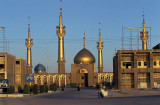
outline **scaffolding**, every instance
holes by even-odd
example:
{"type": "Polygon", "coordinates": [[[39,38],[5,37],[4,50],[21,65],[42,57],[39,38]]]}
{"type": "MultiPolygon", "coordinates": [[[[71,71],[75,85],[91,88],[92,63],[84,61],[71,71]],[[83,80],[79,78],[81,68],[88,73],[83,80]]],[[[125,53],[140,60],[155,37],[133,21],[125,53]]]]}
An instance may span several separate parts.
{"type": "MultiPolygon", "coordinates": [[[[143,27],[122,27],[122,50],[140,50],[141,48],[139,47],[143,45],[140,43],[140,32],[142,32],[143,27]]],[[[148,42],[150,43],[147,43],[147,47],[148,45],[150,50],[152,48],[151,41],[151,27],[145,27],[145,28],[149,33],[149,38],[148,42]]]]}
{"type": "Polygon", "coordinates": [[[9,50],[9,42],[5,36],[5,27],[0,27],[0,37],[1,35],[0,40],[0,52],[8,52],[9,50]]]}

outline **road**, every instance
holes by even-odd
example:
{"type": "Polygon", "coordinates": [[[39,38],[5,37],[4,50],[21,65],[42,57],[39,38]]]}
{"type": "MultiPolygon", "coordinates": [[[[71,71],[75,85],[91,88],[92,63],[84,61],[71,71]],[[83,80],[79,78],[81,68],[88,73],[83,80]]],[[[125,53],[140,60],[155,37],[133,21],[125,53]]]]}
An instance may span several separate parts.
{"type": "Polygon", "coordinates": [[[160,96],[145,96],[127,97],[112,97],[100,99],[98,99],[97,90],[93,89],[84,88],[80,90],[82,91],[77,91],[77,88],[65,88],[65,89],[63,92],[59,89],[60,90],[54,93],[48,94],[44,94],[33,96],[28,96],[21,98],[0,98],[0,105],[156,105],[160,104],[160,96]]]}

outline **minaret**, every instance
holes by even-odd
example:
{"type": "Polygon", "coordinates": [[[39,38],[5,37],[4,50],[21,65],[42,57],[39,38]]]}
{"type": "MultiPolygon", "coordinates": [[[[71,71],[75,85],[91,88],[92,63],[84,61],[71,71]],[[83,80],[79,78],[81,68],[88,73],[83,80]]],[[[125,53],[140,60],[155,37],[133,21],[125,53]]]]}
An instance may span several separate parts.
{"type": "Polygon", "coordinates": [[[64,37],[66,32],[65,31],[65,26],[63,26],[62,21],[62,8],[60,8],[60,17],[58,18],[60,18],[59,22],[59,26],[56,27],[56,32],[59,40],[58,41],[58,62],[57,60],[58,66],[58,73],[65,73],[65,64],[66,60],[65,62],[64,51],[64,37]]]}
{"type": "Polygon", "coordinates": [[[30,34],[30,24],[28,24],[28,39],[26,39],[27,55],[27,74],[31,74],[32,72],[32,55],[31,57],[32,53],[31,55],[31,49],[33,45],[33,39],[31,39],[30,34]]]}
{"type": "Polygon", "coordinates": [[[97,42],[98,56],[98,72],[101,73],[103,72],[103,59],[102,52],[103,46],[103,42],[101,42],[101,36],[100,27],[99,29],[99,42],[97,42]]]}
{"type": "Polygon", "coordinates": [[[143,16],[143,31],[139,33],[141,33],[142,46],[142,50],[147,50],[147,46],[148,34],[147,36],[148,32],[147,30],[146,32],[145,22],[144,17],[144,13],[143,16]]]}

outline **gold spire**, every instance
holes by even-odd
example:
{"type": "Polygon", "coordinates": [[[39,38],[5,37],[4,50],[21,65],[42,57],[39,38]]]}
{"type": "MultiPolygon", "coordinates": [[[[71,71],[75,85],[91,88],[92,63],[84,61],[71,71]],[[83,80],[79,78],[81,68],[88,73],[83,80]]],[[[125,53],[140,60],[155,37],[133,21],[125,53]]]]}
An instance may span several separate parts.
{"type": "Polygon", "coordinates": [[[103,71],[103,59],[102,52],[103,46],[103,42],[101,42],[101,36],[100,27],[99,29],[99,42],[97,42],[98,56],[98,72],[102,73],[103,71]]]}
{"type": "Polygon", "coordinates": [[[65,30],[65,26],[63,26],[62,21],[62,8],[60,8],[59,24],[60,25],[56,27],[56,30],[59,41],[58,42],[58,62],[57,60],[58,66],[58,73],[65,73],[65,64],[64,49],[64,42],[65,30]]]}
{"type": "Polygon", "coordinates": [[[33,39],[31,39],[30,32],[30,24],[28,24],[28,39],[26,39],[27,55],[27,70],[28,74],[31,74],[32,72],[32,55],[31,57],[32,53],[31,55],[31,49],[33,45],[33,39]]]}
{"type": "Polygon", "coordinates": [[[30,24],[28,24],[28,39],[30,39],[30,24]]]}
{"type": "Polygon", "coordinates": [[[83,36],[84,44],[84,49],[85,47],[85,31],[84,34],[84,38],[83,36]]]}
{"type": "Polygon", "coordinates": [[[60,25],[59,23],[60,27],[60,33],[64,32],[63,31],[63,27],[62,20],[62,8],[60,8],[60,25]]]}
{"type": "Polygon", "coordinates": [[[147,36],[148,32],[147,30],[146,32],[145,22],[144,15],[144,11],[142,17],[143,15],[143,31],[141,33],[142,46],[142,50],[147,50],[147,46],[148,34],[147,36]]]}
{"type": "Polygon", "coordinates": [[[144,14],[143,15],[143,32],[146,32],[145,25],[144,14]]]}
{"type": "Polygon", "coordinates": [[[99,43],[101,43],[101,36],[100,27],[99,30],[99,43]]]}

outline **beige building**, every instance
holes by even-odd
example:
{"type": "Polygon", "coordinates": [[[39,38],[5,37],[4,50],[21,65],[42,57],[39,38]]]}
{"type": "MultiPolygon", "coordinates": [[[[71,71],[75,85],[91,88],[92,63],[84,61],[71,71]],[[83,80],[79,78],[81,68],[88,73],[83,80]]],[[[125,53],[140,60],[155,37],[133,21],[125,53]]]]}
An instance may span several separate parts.
{"type": "Polygon", "coordinates": [[[16,63],[15,76],[15,91],[18,91],[18,86],[21,86],[23,88],[25,84],[25,80],[26,70],[26,60],[20,58],[16,58],[16,63]]]}
{"type": "Polygon", "coordinates": [[[16,91],[18,90],[18,86],[21,86],[23,89],[23,87],[25,83],[25,77],[26,65],[26,61],[24,59],[16,58],[15,56],[8,53],[0,53],[0,79],[8,79],[9,81],[9,86],[14,86],[16,91]]]}
{"type": "Polygon", "coordinates": [[[8,53],[0,53],[0,79],[8,79],[9,81],[9,85],[11,86],[15,86],[15,66],[16,62],[14,61],[16,61],[16,57],[15,56],[8,53]]]}

